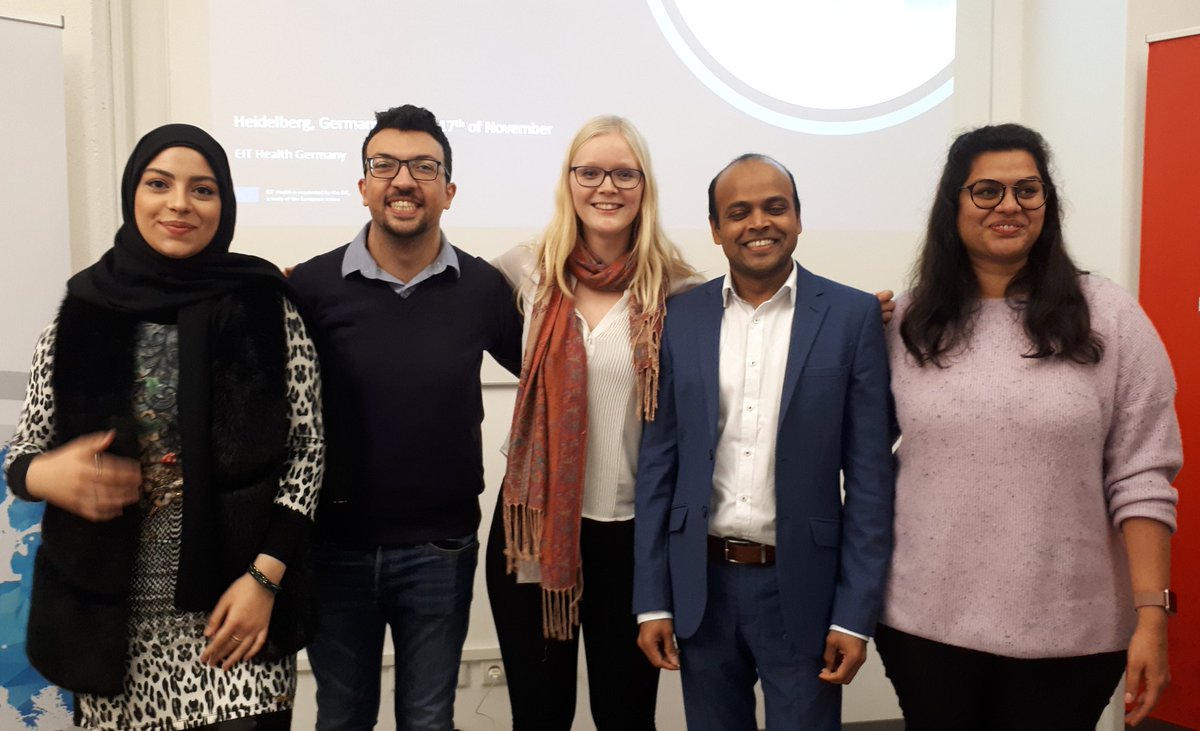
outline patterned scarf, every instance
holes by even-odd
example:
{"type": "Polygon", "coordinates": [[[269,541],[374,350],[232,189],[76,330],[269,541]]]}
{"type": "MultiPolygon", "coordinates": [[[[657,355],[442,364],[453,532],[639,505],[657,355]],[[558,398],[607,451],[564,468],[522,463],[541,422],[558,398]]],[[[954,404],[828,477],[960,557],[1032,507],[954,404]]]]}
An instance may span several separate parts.
{"type": "MultiPolygon", "coordinates": [[[[587,445],[587,377],[586,352],[573,305],[550,276],[544,274],[542,288],[532,309],[529,333],[516,399],[502,496],[508,573],[519,573],[518,579],[538,580],[542,588],[543,636],[552,639],[570,639],[579,620],[579,601],[583,592],[579,540],[587,445]]],[[[658,359],[664,312],[665,291],[651,309],[644,310],[634,296],[630,303],[631,345],[643,420],[653,420],[657,403],[658,359]]],[[[636,260],[630,251],[609,264],[602,263],[580,242],[567,260],[568,271],[580,282],[599,291],[624,291],[632,280],[636,260]]]]}

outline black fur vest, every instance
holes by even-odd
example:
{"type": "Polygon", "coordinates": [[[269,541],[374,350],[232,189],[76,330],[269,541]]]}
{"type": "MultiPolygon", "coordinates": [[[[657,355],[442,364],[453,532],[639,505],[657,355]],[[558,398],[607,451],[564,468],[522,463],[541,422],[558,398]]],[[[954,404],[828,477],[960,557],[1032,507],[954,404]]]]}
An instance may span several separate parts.
{"type": "MultiPolygon", "coordinates": [[[[314,628],[307,550],[308,520],[272,503],[287,461],[288,410],[286,376],[287,351],[279,293],[240,291],[202,305],[200,318],[210,336],[198,352],[185,343],[184,313],[180,314],[179,415],[184,471],[183,530],[174,604],[179,610],[210,612],[223,592],[256,557],[269,530],[278,531],[281,524],[292,533],[292,555],[277,556],[290,566],[274,605],[268,642],[258,658],[271,659],[300,649],[314,628]]],[[[96,524],[47,504],[43,520],[42,544],[36,557],[27,642],[29,660],[48,680],[72,691],[106,695],[122,692],[127,651],[128,593],[138,538],[141,509],[134,504],[115,520],[96,524]]],[[[111,452],[136,459],[139,454],[132,403],[138,319],[67,297],[60,308],[52,378],[58,443],[93,431],[118,430],[111,452]]]]}

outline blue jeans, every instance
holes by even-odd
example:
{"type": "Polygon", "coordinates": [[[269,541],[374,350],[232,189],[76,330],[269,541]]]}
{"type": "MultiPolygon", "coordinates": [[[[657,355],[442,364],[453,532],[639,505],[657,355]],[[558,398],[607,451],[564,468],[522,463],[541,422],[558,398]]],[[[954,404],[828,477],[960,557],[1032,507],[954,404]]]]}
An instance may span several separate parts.
{"type": "Polygon", "coordinates": [[[395,651],[395,711],[397,731],[451,731],[461,652],[466,635],[479,545],[475,533],[461,538],[404,548],[348,549],[321,547],[317,552],[320,626],[307,651],[317,685],[317,731],[368,731],[375,726],[379,708],[382,653],[385,627],[390,627],[395,651]]]}

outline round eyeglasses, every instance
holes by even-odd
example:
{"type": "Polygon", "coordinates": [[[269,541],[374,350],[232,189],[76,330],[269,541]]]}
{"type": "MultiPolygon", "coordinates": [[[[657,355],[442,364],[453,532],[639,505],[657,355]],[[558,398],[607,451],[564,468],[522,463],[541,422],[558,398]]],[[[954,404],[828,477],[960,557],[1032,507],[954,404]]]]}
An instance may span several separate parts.
{"type": "Polygon", "coordinates": [[[419,181],[429,181],[437,179],[442,163],[436,160],[425,158],[406,160],[378,156],[366,159],[367,167],[372,177],[383,179],[394,179],[399,173],[401,167],[407,166],[412,179],[419,181]]]}
{"type": "Polygon", "coordinates": [[[621,189],[632,189],[641,184],[644,176],[641,170],[626,168],[607,170],[593,166],[574,166],[570,168],[579,186],[593,188],[601,186],[606,177],[610,178],[615,187],[621,189]]]}
{"type": "Polygon", "coordinates": [[[1040,179],[1030,178],[1017,181],[1011,187],[993,179],[982,179],[960,189],[968,192],[974,205],[981,209],[993,209],[1000,205],[1009,189],[1013,191],[1014,199],[1021,208],[1027,210],[1036,210],[1045,205],[1049,196],[1049,189],[1040,179]]]}

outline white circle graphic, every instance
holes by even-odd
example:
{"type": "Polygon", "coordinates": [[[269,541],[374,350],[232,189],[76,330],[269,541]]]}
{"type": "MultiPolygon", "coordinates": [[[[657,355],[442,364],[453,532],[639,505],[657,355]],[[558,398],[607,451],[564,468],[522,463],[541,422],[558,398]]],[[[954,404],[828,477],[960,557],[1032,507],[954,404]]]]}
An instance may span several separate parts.
{"type": "Polygon", "coordinates": [[[827,0],[745,0],[735,3],[700,0],[647,0],[648,6],[666,40],[691,72],[714,93],[736,108],[767,123],[789,130],[825,135],[850,135],[882,129],[910,120],[948,98],[952,94],[955,33],[955,0],[862,0],[835,2],[827,0]]]}

